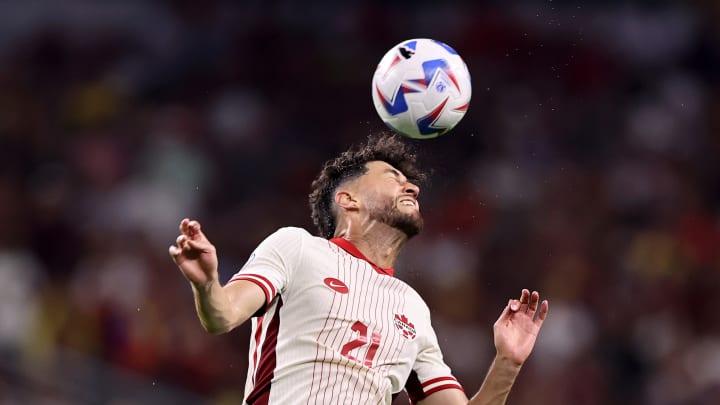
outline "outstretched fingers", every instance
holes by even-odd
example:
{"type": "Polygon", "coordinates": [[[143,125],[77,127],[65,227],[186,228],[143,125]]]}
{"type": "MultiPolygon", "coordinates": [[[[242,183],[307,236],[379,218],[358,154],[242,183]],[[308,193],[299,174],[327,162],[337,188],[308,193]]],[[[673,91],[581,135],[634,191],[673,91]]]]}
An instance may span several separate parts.
{"type": "Polygon", "coordinates": [[[537,310],[539,302],[539,294],[537,291],[533,291],[530,295],[529,299],[528,312],[535,313],[537,310]]]}
{"type": "Polygon", "coordinates": [[[180,233],[185,234],[187,231],[190,220],[188,218],[184,218],[180,223],[179,225],[179,229],[180,233]]]}
{"type": "Polygon", "coordinates": [[[182,250],[175,245],[170,245],[168,249],[168,251],[170,255],[173,259],[176,259],[182,252],[182,250]]]}
{"type": "Polygon", "coordinates": [[[201,230],[201,225],[198,221],[189,219],[190,218],[184,218],[179,225],[179,230],[181,234],[187,236],[191,240],[206,240],[205,236],[201,230]]]}
{"type": "Polygon", "coordinates": [[[187,227],[189,236],[193,237],[202,234],[200,230],[201,230],[201,226],[199,222],[194,220],[192,220],[188,222],[188,226],[187,227]]]}
{"type": "Polygon", "coordinates": [[[212,250],[212,246],[202,232],[200,223],[195,220],[190,220],[189,218],[185,218],[180,222],[179,227],[180,234],[176,239],[176,243],[168,248],[168,252],[175,262],[177,263],[183,253],[188,254],[203,252],[207,252],[212,250]]]}
{"type": "Polygon", "coordinates": [[[549,311],[549,303],[547,300],[543,300],[541,304],[540,303],[540,308],[536,318],[533,322],[539,327],[541,327],[543,323],[546,318],[549,311]]]}
{"type": "Polygon", "coordinates": [[[529,292],[527,289],[523,289],[521,293],[520,299],[510,299],[508,306],[511,312],[516,312],[520,311],[525,312],[527,311],[529,292]]]}
{"type": "Polygon", "coordinates": [[[188,218],[184,218],[179,225],[179,229],[182,234],[191,235],[195,233],[199,232],[201,227],[199,222],[195,220],[192,220],[188,218]]]}
{"type": "Polygon", "coordinates": [[[182,255],[183,251],[187,245],[185,235],[181,234],[176,239],[175,245],[169,246],[168,251],[171,257],[176,264],[179,264],[180,256],[182,255]]]}
{"type": "Polygon", "coordinates": [[[187,236],[190,240],[195,241],[201,240],[203,241],[207,241],[207,239],[201,230],[201,225],[198,221],[194,220],[184,220],[181,226],[183,226],[182,233],[187,236]]]}
{"type": "Polygon", "coordinates": [[[519,302],[519,306],[518,311],[521,312],[527,312],[530,304],[530,293],[528,289],[523,289],[521,293],[521,296],[519,302]]]}
{"type": "Polygon", "coordinates": [[[525,313],[532,316],[533,321],[536,325],[541,326],[545,319],[549,310],[549,304],[547,300],[540,301],[540,294],[536,291],[532,291],[532,293],[527,289],[523,289],[521,293],[520,299],[510,299],[507,305],[501,314],[500,319],[504,319],[509,317],[514,313],[525,313]]]}

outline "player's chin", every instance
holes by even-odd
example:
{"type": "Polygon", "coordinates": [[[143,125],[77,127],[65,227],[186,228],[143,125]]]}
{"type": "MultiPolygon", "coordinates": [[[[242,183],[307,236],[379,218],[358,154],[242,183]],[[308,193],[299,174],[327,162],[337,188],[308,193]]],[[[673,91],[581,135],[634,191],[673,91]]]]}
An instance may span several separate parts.
{"type": "Polygon", "coordinates": [[[412,238],[422,232],[423,227],[423,223],[421,219],[420,221],[407,222],[399,226],[399,229],[404,232],[408,239],[412,238]]]}
{"type": "Polygon", "coordinates": [[[414,205],[410,206],[400,206],[398,209],[401,215],[406,216],[412,218],[417,221],[422,221],[422,218],[419,207],[420,206],[414,205]]]}
{"type": "Polygon", "coordinates": [[[406,234],[409,239],[415,236],[421,232],[424,226],[424,221],[417,210],[413,213],[405,213],[394,218],[392,225],[406,234]]]}

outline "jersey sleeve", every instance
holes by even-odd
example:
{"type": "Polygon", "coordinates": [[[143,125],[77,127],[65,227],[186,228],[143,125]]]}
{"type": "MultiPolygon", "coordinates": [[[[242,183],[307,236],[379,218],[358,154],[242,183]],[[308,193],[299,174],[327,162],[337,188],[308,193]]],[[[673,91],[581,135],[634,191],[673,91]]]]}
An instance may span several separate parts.
{"type": "Polygon", "coordinates": [[[304,236],[307,232],[299,228],[286,227],[278,230],[269,236],[259,244],[243,267],[227,282],[231,283],[240,280],[244,280],[252,282],[259,286],[263,291],[266,299],[265,307],[259,313],[263,313],[273,300],[275,296],[286,289],[291,280],[300,260],[304,236]]]}
{"type": "Polygon", "coordinates": [[[417,404],[419,401],[436,392],[447,389],[457,389],[463,391],[462,386],[452,374],[450,369],[445,363],[435,334],[430,326],[422,337],[421,346],[411,373],[405,387],[412,404],[417,404]]]}

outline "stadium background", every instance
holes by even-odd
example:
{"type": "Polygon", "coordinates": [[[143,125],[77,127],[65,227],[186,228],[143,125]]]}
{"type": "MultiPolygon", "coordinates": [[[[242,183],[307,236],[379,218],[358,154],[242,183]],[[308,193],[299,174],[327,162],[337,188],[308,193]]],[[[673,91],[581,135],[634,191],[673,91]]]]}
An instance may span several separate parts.
{"type": "Polygon", "coordinates": [[[450,44],[466,59],[475,90],[468,114],[453,132],[438,140],[416,143],[434,178],[421,194],[427,231],[407,246],[396,270],[427,298],[446,358],[469,393],[477,390],[493,355],[491,326],[508,297],[529,286],[551,300],[551,316],[511,395],[512,404],[710,404],[720,396],[720,221],[719,113],[720,7],[716,1],[565,1],[461,2],[359,1],[313,3],[286,1],[1,1],[0,10],[0,404],[239,403],[247,361],[247,326],[222,336],[206,335],[196,318],[189,287],[166,254],[182,216],[197,217],[220,252],[223,280],[239,268],[257,242],[281,225],[312,227],[306,201],[310,182],[324,160],[382,126],[371,105],[369,85],[376,64],[390,46],[412,37],[431,37],[450,44]]]}

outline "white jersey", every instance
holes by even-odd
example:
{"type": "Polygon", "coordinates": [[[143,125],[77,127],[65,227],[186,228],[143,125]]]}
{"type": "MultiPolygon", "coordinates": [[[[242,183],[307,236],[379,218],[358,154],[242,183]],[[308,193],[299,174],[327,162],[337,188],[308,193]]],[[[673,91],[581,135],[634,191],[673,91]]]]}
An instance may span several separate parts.
{"type": "Polygon", "coordinates": [[[394,395],[406,387],[410,398],[415,402],[434,392],[445,389],[462,389],[444,362],[435,334],[431,326],[429,309],[420,296],[404,282],[393,277],[393,269],[382,269],[372,264],[347,240],[316,238],[301,228],[282,228],[263,241],[252,254],[247,263],[230,281],[247,280],[259,285],[266,294],[266,307],[253,318],[247,382],[245,388],[245,404],[390,404],[394,395]]]}

